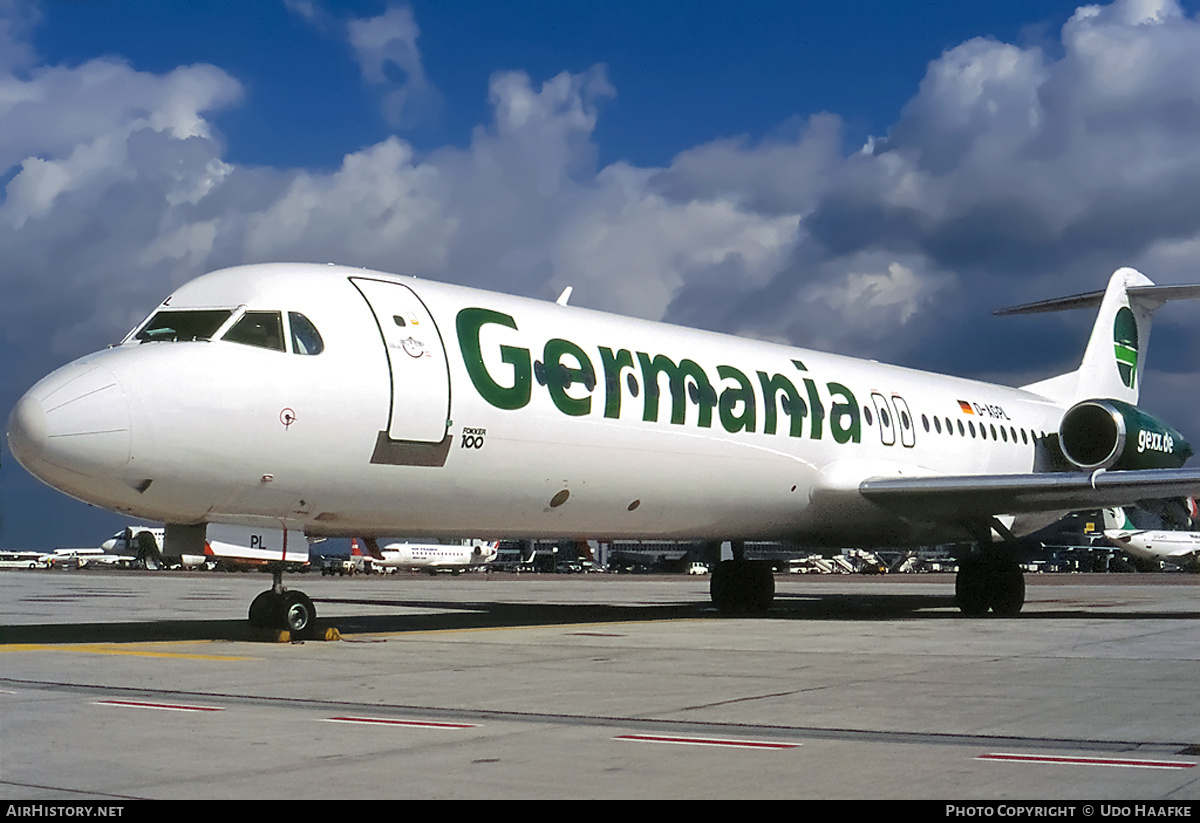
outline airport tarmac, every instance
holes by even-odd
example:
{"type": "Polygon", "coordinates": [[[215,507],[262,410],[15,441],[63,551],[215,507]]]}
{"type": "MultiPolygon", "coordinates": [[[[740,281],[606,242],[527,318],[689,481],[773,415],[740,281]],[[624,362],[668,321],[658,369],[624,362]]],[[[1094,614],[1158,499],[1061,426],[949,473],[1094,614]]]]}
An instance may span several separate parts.
{"type": "Polygon", "coordinates": [[[706,577],[488,575],[327,578],[289,574],[285,583],[312,596],[322,624],[338,627],[342,640],[276,644],[253,637],[244,620],[249,601],[270,583],[262,574],[81,572],[0,571],[0,797],[9,800],[110,801],[139,798],[872,798],[962,800],[1153,800],[1194,805],[1200,797],[1200,577],[1180,575],[1028,575],[1027,604],[1017,619],[967,619],[954,610],[952,575],[777,576],[777,606],[765,617],[720,617],[709,607],[706,577]]]}

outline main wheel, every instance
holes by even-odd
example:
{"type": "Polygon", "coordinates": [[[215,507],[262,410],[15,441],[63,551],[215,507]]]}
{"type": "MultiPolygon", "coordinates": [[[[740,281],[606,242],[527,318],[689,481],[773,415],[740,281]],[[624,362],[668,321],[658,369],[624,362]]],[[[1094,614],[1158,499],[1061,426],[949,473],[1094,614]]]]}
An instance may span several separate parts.
{"type": "Polygon", "coordinates": [[[963,614],[969,616],[982,616],[990,610],[999,617],[1014,617],[1021,611],[1025,597],[1025,583],[1022,570],[1015,561],[1002,557],[966,557],[961,561],[956,579],[956,602],[963,614]]]}
{"type": "Polygon", "coordinates": [[[985,615],[989,609],[988,575],[982,561],[974,556],[962,560],[959,565],[959,570],[956,576],[956,602],[960,610],[964,615],[973,617],[985,615]]]}
{"type": "Polygon", "coordinates": [[[1025,597],[1025,583],[1023,573],[1019,566],[1015,563],[1002,563],[993,573],[991,600],[990,605],[994,614],[1001,617],[1014,617],[1021,611],[1025,597]]]}
{"type": "Polygon", "coordinates": [[[310,598],[301,591],[286,591],[283,596],[282,611],[283,626],[297,639],[308,639],[313,635],[316,613],[315,608],[310,598]]]}

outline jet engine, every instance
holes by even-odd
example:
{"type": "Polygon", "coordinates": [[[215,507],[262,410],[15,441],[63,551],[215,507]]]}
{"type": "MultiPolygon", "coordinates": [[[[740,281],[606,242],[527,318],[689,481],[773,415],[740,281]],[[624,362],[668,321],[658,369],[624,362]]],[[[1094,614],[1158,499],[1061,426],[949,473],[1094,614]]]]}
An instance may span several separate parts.
{"type": "Polygon", "coordinates": [[[1112,399],[1093,399],[1079,402],[1064,414],[1059,431],[1059,446],[1067,461],[1076,468],[1089,471],[1099,469],[1128,470],[1170,468],[1180,468],[1195,451],[1179,432],[1131,404],[1112,399]]]}

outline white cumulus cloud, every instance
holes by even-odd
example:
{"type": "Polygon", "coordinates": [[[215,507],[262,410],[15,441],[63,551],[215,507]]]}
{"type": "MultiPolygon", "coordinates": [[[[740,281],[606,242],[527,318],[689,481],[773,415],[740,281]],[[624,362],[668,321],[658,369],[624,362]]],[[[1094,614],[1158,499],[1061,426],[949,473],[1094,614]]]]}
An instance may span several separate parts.
{"type": "MultiPolygon", "coordinates": [[[[1155,279],[1178,283],[1194,276],[1187,249],[1200,238],[1200,73],[1194,72],[1200,25],[1171,2],[1122,1],[1081,8],[1063,28],[1057,53],[977,37],[936,58],[896,123],[861,151],[846,152],[837,114],[801,112],[766,140],[737,136],[685,148],[663,168],[597,164],[596,127],[617,92],[603,67],[538,79],[516,70],[495,73],[486,92],[492,115],[473,130],[469,144],[418,152],[400,134],[353,152],[331,170],[242,167],[230,162],[211,121],[215,111],[242,103],[242,86],[220,67],[196,64],[155,75],[108,57],[74,66],[40,65],[25,45],[19,61],[0,65],[0,250],[6,295],[3,339],[28,379],[70,356],[116,338],[180,281],[220,265],[278,259],[344,262],[549,298],[572,284],[577,304],[890,359],[928,352],[930,330],[962,336],[965,318],[979,318],[996,304],[1094,289],[1119,265],[1143,265],[1155,279]],[[56,328],[50,347],[29,348],[30,328],[56,328]]],[[[422,113],[435,91],[422,66],[417,22],[409,6],[393,5],[373,19],[338,21],[318,3],[291,0],[294,13],[347,42],[366,83],[380,87],[395,123],[422,113]]],[[[962,346],[938,349],[948,370],[995,369],[994,364],[962,361],[962,346]]],[[[0,39],[18,43],[31,22],[0,15],[0,39]]]]}

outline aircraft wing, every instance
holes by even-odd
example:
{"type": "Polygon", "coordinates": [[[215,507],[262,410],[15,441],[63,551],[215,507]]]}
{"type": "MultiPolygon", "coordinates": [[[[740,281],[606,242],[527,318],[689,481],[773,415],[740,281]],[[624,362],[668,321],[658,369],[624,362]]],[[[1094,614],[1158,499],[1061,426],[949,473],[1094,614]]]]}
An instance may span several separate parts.
{"type": "Polygon", "coordinates": [[[1172,469],[991,475],[868,478],[859,485],[858,492],[864,498],[888,510],[921,520],[959,521],[999,515],[1089,509],[1132,504],[1140,500],[1193,496],[1200,492],[1200,468],[1172,469]]]}

